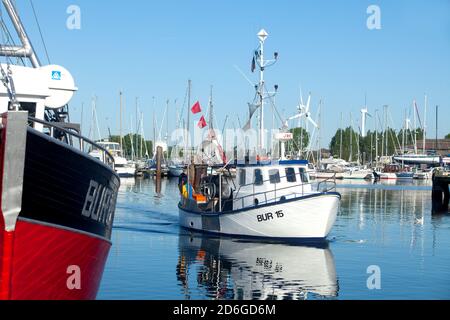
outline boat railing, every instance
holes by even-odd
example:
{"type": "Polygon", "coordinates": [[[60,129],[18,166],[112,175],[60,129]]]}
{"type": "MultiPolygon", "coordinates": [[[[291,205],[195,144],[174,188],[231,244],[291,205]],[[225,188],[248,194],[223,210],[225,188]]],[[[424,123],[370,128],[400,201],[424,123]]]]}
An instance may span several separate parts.
{"type": "Polygon", "coordinates": [[[110,152],[106,149],[100,145],[93,141],[77,133],[62,126],[56,122],[49,122],[32,117],[27,117],[31,123],[37,123],[43,125],[44,129],[49,130],[44,134],[48,134],[51,137],[65,143],[78,150],[84,153],[88,154],[94,150],[98,150],[100,156],[99,160],[105,164],[113,169],[115,165],[114,158],[110,152]],[[60,139],[54,135],[57,133],[62,134],[60,139]],[[77,139],[78,143],[75,143],[77,139]]]}
{"type": "Polygon", "coordinates": [[[318,183],[317,187],[317,191],[320,192],[325,193],[330,192],[334,190],[336,190],[336,173],[333,173],[335,174],[331,177],[318,183]],[[323,187],[322,189],[320,188],[323,187]]]}
{"type": "MultiPolygon", "coordinates": [[[[316,183],[309,182],[304,182],[305,173],[296,173],[295,176],[298,176],[302,182],[279,188],[280,183],[271,183],[270,179],[262,181],[258,184],[254,183],[244,184],[246,185],[240,185],[236,193],[236,197],[222,202],[221,211],[223,211],[229,203],[237,203],[241,202],[241,208],[244,208],[256,205],[263,205],[284,200],[288,200],[288,196],[300,197],[320,193],[327,193],[336,189],[336,176],[333,177],[318,183],[317,188],[313,188],[316,183]],[[266,183],[273,185],[272,189],[259,192],[256,191],[257,187],[266,185],[266,183]],[[252,193],[240,196],[242,189],[252,187],[252,193]],[[254,199],[251,205],[246,205],[246,199],[254,199]],[[294,190],[296,191],[286,194],[286,192],[290,190],[294,190]],[[264,201],[258,200],[263,197],[264,201]],[[320,187],[325,186],[325,189],[320,187]],[[328,186],[329,183],[332,186],[328,186]],[[309,186],[312,188],[307,188],[309,186]]],[[[287,179],[288,175],[283,177],[279,179],[287,179]]],[[[291,178],[293,175],[289,175],[291,178]]]]}

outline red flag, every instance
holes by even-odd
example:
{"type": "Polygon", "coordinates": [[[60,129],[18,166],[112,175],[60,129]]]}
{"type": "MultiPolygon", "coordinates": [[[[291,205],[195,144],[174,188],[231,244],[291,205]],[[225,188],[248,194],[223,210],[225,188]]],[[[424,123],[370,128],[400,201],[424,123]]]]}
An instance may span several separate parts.
{"type": "Polygon", "coordinates": [[[191,110],[193,114],[197,114],[201,112],[202,110],[199,102],[196,102],[192,108],[191,109],[191,110]]]}
{"type": "Polygon", "coordinates": [[[198,124],[198,127],[201,129],[205,128],[207,125],[206,121],[204,117],[205,116],[202,116],[198,124]]]}

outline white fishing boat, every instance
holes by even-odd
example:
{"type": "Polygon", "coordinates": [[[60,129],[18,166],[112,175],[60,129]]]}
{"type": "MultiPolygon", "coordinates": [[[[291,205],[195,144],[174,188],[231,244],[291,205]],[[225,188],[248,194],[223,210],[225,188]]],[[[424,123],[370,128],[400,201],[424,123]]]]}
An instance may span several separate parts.
{"type": "Polygon", "coordinates": [[[339,193],[335,192],[335,181],[324,181],[316,185],[311,184],[307,171],[308,161],[282,161],[276,165],[271,163],[265,164],[236,166],[238,171],[236,182],[226,170],[214,175],[206,174],[208,166],[192,165],[190,169],[193,180],[199,182],[192,185],[192,196],[184,195],[179,203],[180,219],[181,226],[190,229],[218,234],[233,235],[250,237],[283,238],[317,240],[326,238],[331,230],[337,217],[341,197],[339,193]]]}
{"type": "MultiPolygon", "coordinates": [[[[264,117],[263,113],[265,100],[273,98],[265,89],[264,72],[267,66],[273,64],[274,60],[268,62],[264,58],[264,43],[268,35],[263,29],[258,35],[260,42],[259,51],[255,52],[254,61],[260,68],[260,83],[256,86],[257,94],[252,109],[261,111],[259,124],[258,155],[254,156],[255,161],[251,161],[249,156],[243,161],[235,161],[233,167],[237,168],[237,176],[234,180],[229,170],[230,164],[220,169],[216,168],[215,173],[210,173],[211,166],[190,164],[186,176],[180,177],[181,200],[179,204],[180,225],[185,228],[216,234],[242,236],[247,237],[308,239],[317,240],[327,238],[336,220],[341,197],[336,191],[335,181],[325,181],[313,186],[310,181],[308,173],[308,161],[303,160],[283,161],[265,161],[268,155],[264,153],[264,117]]],[[[251,112],[249,122],[245,127],[251,127],[251,112]]],[[[275,53],[275,62],[278,55],[275,53]]]]}

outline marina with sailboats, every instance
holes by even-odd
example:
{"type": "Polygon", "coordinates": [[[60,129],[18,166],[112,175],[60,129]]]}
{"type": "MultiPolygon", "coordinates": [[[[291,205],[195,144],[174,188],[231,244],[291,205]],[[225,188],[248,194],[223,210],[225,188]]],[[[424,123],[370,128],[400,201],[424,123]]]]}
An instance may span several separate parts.
{"type": "MultiPolygon", "coordinates": [[[[143,60],[124,63],[114,51],[100,57],[95,54],[98,41],[90,43],[90,61],[87,68],[64,48],[52,46],[59,61],[67,61],[73,72],[51,61],[35,6],[3,0],[0,21],[1,40],[0,137],[0,250],[0,300],[9,300],[321,300],[350,299],[450,299],[450,275],[448,269],[450,246],[450,132],[447,121],[450,98],[438,83],[404,82],[398,90],[369,78],[359,83],[343,76],[354,63],[347,61],[344,70],[328,51],[302,52],[287,29],[268,22],[228,32],[212,27],[218,39],[198,42],[193,51],[191,34],[159,36],[145,45],[143,60]],[[33,46],[28,31],[30,12],[36,24],[40,51],[33,46]],[[39,53],[45,53],[48,63],[40,62],[39,53]]],[[[76,43],[89,36],[81,29],[67,38],[76,43]]],[[[64,37],[53,31],[54,41],[64,42],[64,37]]],[[[154,23],[144,18],[134,23],[154,23]]]]}

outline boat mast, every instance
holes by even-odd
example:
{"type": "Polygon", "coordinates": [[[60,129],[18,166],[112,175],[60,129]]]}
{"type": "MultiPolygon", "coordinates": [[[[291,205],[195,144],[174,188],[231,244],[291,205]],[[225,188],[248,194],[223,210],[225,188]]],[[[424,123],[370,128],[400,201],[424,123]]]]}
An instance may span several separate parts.
{"type": "Polygon", "coordinates": [[[419,153],[418,152],[417,147],[417,129],[416,112],[416,107],[417,105],[415,99],[413,104],[414,120],[414,146],[415,154],[419,153]]]}
{"type": "Polygon", "coordinates": [[[402,152],[403,156],[402,163],[402,168],[404,168],[404,164],[405,146],[405,138],[407,123],[407,119],[406,121],[407,116],[407,112],[405,109],[405,115],[403,128],[402,133],[402,152]]]}
{"type": "Polygon", "coordinates": [[[436,132],[435,149],[435,154],[437,154],[438,148],[438,111],[439,107],[440,106],[436,105],[436,120],[435,118],[436,124],[436,132]]]}
{"type": "Polygon", "coordinates": [[[343,114],[341,111],[341,116],[340,133],[340,154],[339,159],[342,159],[343,145],[343,114]]]}
{"type": "Polygon", "coordinates": [[[426,94],[425,95],[424,113],[423,136],[423,154],[426,155],[426,143],[427,119],[427,112],[428,98],[426,94]]]}
{"type": "Polygon", "coordinates": [[[122,134],[122,109],[123,107],[122,102],[122,98],[123,94],[121,90],[120,93],[120,125],[120,129],[119,135],[120,145],[120,149],[123,153],[123,149],[122,134]]]}
{"type": "Polygon", "coordinates": [[[378,165],[378,142],[379,144],[378,137],[378,109],[376,109],[375,112],[375,124],[376,128],[375,137],[375,142],[376,160],[376,168],[378,165]]]}
{"type": "Polygon", "coordinates": [[[190,140],[189,142],[190,136],[189,132],[190,130],[190,115],[191,109],[190,111],[191,105],[191,97],[192,81],[190,80],[188,80],[188,100],[187,115],[186,132],[187,136],[185,140],[185,162],[188,164],[190,164],[190,160],[191,160],[188,154],[188,148],[190,148],[190,140]]]}
{"type": "Polygon", "coordinates": [[[210,158],[212,158],[213,152],[211,145],[212,145],[212,141],[215,139],[215,135],[213,123],[213,86],[211,86],[210,89],[209,108],[209,125],[210,131],[209,129],[210,151],[210,158]]]}
{"type": "Polygon", "coordinates": [[[350,113],[350,149],[349,162],[352,162],[353,144],[353,126],[352,113],[350,113]]]}
{"type": "MultiPolygon", "coordinates": [[[[265,41],[268,37],[268,33],[263,29],[257,35],[260,41],[260,45],[259,50],[254,57],[257,61],[260,69],[260,76],[259,85],[255,87],[257,87],[257,95],[259,96],[259,100],[258,106],[260,107],[259,124],[259,133],[258,152],[260,155],[267,154],[265,147],[266,147],[265,135],[264,116],[264,110],[265,100],[273,98],[276,94],[278,89],[278,85],[274,86],[276,92],[267,92],[265,87],[265,83],[264,72],[266,68],[275,64],[278,60],[278,53],[275,51],[273,60],[266,60],[264,56],[264,47],[265,41]]],[[[273,100],[272,102],[273,106],[274,104],[273,100]]]]}
{"type": "Polygon", "coordinates": [[[8,13],[8,14],[22,44],[22,46],[0,46],[0,55],[3,56],[15,57],[24,58],[24,57],[29,58],[34,68],[40,68],[41,64],[29,39],[25,29],[14,5],[11,0],[2,0],[3,3],[8,13]]]}
{"type": "Polygon", "coordinates": [[[264,77],[265,64],[264,55],[264,45],[266,38],[267,40],[268,34],[262,29],[258,35],[260,42],[260,80],[259,84],[260,106],[260,127],[259,148],[259,152],[262,156],[263,149],[265,144],[264,137],[264,86],[265,82],[264,77]]]}
{"type": "Polygon", "coordinates": [[[385,148],[386,156],[387,158],[389,154],[388,147],[389,129],[388,120],[388,106],[386,105],[384,106],[385,110],[385,120],[384,118],[385,124],[385,148]]]}

